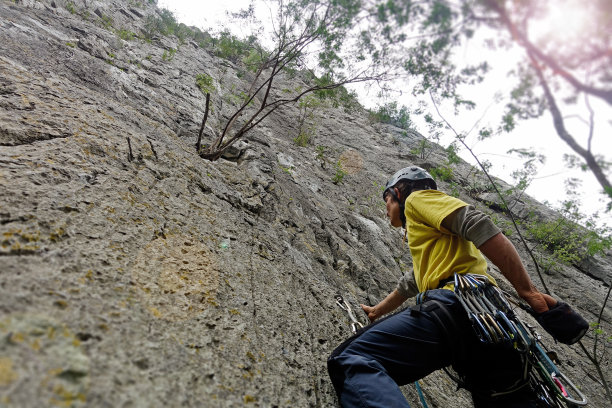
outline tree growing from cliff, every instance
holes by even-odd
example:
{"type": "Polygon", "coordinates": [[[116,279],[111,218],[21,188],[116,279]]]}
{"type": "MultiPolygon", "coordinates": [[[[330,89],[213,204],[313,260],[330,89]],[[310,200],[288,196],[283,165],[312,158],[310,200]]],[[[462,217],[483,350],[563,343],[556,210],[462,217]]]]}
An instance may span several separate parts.
{"type": "MultiPolygon", "coordinates": [[[[307,95],[314,95],[321,98],[350,96],[343,85],[368,81],[380,81],[390,76],[389,71],[377,58],[366,64],[360,63],[352,64],[337,55],[350,29],[348,22],[354,18],[354,13],[359,10],[352,1],[321,1],[295,0],[273,2],[274,9],[269,10],[276,16],[271,21],[273,46],[268,47],[255,40],[253,35],[247,47],[243,47],[232,57],[236,62],[245,66],[247,73],[242,77],[248,80],[248,89],[240,94],[238,107],[223,124],[218,134],[213,135],[210,143],[203,147],[202,139],[209,114],[209,93],[196,147],[199,155],[203,158],[213,161],[221,157],[225,151],[279,108],[299,101],[307,95]],[[295,86],[280,88],[281,80],[293,80],[295,86]]],[[[247,22],[255,20],[253,7],[238,14],[242,21],[247,22]]]]}
{"type": "MultiPolygon", "coordinates": [[[[506,110],[499,122],[499,127],[483,133],[483,137],[513,131],[519,121],[542,117],[548,112],[552,119],[552,129],[576,154],[569,158],[568,164],[590,170],[611,200],[608,209],[612,206],[612,186],[610,182],[610,152],[597,152],[594,148],[594,140],[605,135],[596,135],[596,120],[608,120],[608,118],[596,118],[591,105],[594,100],[602,101],[604,106],[612,106],[612,57],[611,48],[612,3],[607,0],[594,0],[586,3],[575,0],[546,1],[476,0],[436,0],[428,1],[374,0],[354,4],[359,8],[346,23],[354,27],[365,27],[356,33],[365,50],[373,44],[387,44],[400,54],[388,53],[385,57],[391,56],[402,59],[403,66],[412,79],[412,94],[417,98],[432,92],[438,99],[451,101],[456,108],[472,108],[476,105],[462,94],[470,91],[469,85],[479,82],[490,72],[490,63],[476,61],[469,66],[457,67],[455,55],[469,42],[479,38],[484,39],[496,56],[504,59],[515,80],[515,86],[508,91],[506,110]],[[544,26],[547,16],[566,13],[564,26],[554,26],[547,32],[544,26]],[[506,58],[511,48],[522,50],[522,56],[510,64],[506,58]],[[577,130],[568,125],[568,121],[583,122],[586,126],[577,130]],[[581,118],[571,114],[579,104],[585,113],[581,118]]],[[[378,49],[369,55],[374,59],[381,59],[378,49]]]]}

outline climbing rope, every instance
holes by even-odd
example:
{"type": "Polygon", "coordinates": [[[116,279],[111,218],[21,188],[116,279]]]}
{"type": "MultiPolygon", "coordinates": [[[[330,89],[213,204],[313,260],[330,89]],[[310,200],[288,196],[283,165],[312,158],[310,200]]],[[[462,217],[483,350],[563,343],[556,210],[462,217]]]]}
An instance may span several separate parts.
{"type": "Polygon", "coordinates": [[[415,381],[415,385],[417,392],[419,396],[420,401],[424,408],[428,408],[428,406],[425,400],[424,395],[418,381],[415,381]]]}

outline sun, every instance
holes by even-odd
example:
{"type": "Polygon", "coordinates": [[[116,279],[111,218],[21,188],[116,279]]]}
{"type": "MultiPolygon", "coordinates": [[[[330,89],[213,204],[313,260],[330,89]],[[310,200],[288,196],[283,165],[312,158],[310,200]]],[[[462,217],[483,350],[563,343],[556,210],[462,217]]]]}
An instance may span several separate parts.
{"type": "Polygon", "coordinates": [[[570,43],[583,36],[585,32],[589,31],[588,26],[589,17],[593,11],[593,7],[587,2],[579,0],[558,0],[548,3],[547,8],[541,17],[534,20],[530,27],[530,37],[533,37],[535,41],[551,41],[558,44],[570,43]]]}

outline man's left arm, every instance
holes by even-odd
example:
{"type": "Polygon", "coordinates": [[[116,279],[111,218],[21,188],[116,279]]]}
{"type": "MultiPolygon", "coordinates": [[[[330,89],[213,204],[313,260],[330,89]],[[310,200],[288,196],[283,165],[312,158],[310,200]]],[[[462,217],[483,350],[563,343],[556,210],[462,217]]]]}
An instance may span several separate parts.
{"type": "Polygon", "coordinates": [[[528,275],[517,251],[513,244],[499,230],[487,216],[469,206],[456,211],[443,220],[443,226],[458,235],[473,242],[482,253],[494,264],[498,267],[506,279],[513,285],[520,297],[526,301],[532,309],[531,313],[545,330],[557,340],[565,344],[571,345],[580,340],[588,330],[589,324],[583,317],[564,302],[558,302],[550,296],[540,292],[536,289],[528,275]]]}
{"type": "Polygon", "coordinates": [[[503,275],[514,287],[521,298],[527,302],[536,313],[542,313],[548,310],[557,303],[555,299],[548,295],[540,292],[536,289],[528,275],[517,251],[514,246],[503,233],[499,233],[490,238],[477,248],[490,260],[490,261],[498,267],[503,275]]]}

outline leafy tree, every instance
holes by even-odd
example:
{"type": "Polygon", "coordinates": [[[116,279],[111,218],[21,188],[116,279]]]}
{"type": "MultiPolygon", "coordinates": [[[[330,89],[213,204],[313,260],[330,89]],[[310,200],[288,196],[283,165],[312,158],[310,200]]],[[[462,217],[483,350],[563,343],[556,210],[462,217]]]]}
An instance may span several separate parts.
{"type": "MultiPolygon", "coordinates": [[[[239,40],[227,32],[218,40],[219,55],[230,59],[246,68],[249,83],[247,91],[242,94],[240,104],[207,146],[202,146],[200,142],[208,115],[209,93],[197,145],[198,154],[205,159],[216,160],[232,145],[278,108],[295,103],[311,93],[322,99],[335,95],[333,99],[348,107],[354,97],[342,87],[346,84],[384,79],[386,69],[376,61],[366,64],[356,64],[348,67],[337,53],[346,37],[349,22],[354,16],[358,2],[344,1],[279,0],[275,2],[272,36],[274,45],[270,47],[262,45],[255,34],[248,36],[246,40],[239,40]],[[291,89],[279,89],[280,78],[300,78],[304,84],[291,89]],[[315,57],[318,65],[315,69],[307,68],[315,57]]],[[[256,21],[252,7],[235,15],[245,24],[254,22],[254,33],[264,32],[260,22],[256,21]]]]}
{"type": "Polygon", "coordinates": [[[522,56],[509,67],[517,83],[507,96],[507,106],[497,131],[486,130],[488,135],[512,131],[520,120],[538,118],[549,112],[555,133],[576,153],[578,162],[591,171],[607,195],[612,199],[612,189],[609,173],[609,163],[604,157],[596,155],[593,150],[595,116],[591,107],[591,99],[598,99],[612,106],[612,55],[609,51],[612,36],[609,28],[612,24],[612,2],[605,0],[582,2],[575,0],[542,1],[482,0],[434,0],[417,2],[398,0],[375,0],[368,2],[351,2],[357,10],[345,22],[355,28],[351,33],[360,47],[362,57],[393,64],[400,62],[412,79],[412,94],[417,97],[431,93],[437,98],[451,101],[456,108],[473,108],[475,104],[459,92],[467,85],[479,83],[491,69],[487,62],[476,61],[468,66],[457,66],[455,55],[467,42],[483,37],[491,49],[506,57],[509,48],[518,47],[523,50],[522,56]],[[584,13],[585,24],[569,38],[544,33],[542,21],[548,14],[571,7],[584,13]],[[590,115],[582,119],[587,125],[583,134],[573,134],[567,124],[570,108],[580,103],[590,115]]]}
{"type": "Polygon", "coordinates": [[[376,110],[370,111],[370,117],[376,121],[393,125],[402,129],[407,130],[413,126],[407,106],[402,106],[398,108],[398,105],[396,101],[377,106],[376,110]]]}
{"type": "Polygon", "coordinates": [[[298,127],[298,134],[294,140],[297,145],[304,147],[308,145],[312,138],[316,133],[317,124],[314,120],[315,111],[322,106],[323,100],[318,97],[313,93],[302,98],[298,103],[299,111],[299,115],[297,123],[298,127]]]}

